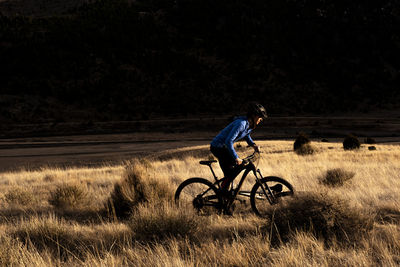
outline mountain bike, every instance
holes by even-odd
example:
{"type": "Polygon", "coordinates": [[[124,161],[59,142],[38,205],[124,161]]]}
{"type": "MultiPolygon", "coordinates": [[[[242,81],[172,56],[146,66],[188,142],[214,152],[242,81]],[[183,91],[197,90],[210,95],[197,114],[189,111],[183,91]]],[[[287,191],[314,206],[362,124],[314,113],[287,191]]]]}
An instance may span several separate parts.
{"type": "Polygon", "coordinates": [[[252,209],[257,215],[262,217],[268,214],[271,210],[271,206],[280,203],[289,197],[293,196],[295,191],[293,187],[289,182],[282,178],[274,176],[263,177],[260,170],[256,166],[260,156],[260,152],[254,152],[253,154],[243,159],[240,172],[245,171],[236,187],[232,181],[228,195],[222,193],[221,188],[221,184],[225,178],[218,179],[211,165],[217,162],[216,160],[201,161],[198,163],[209,167],[214,178],[215,182],[212,182],[204,178],[196,177],[190,178],[182,182],[178,187],[175,193],[175,203],[182,208],[194,208],[200,214],[208,214],[214,212],[229,214],[233,213],[234,204],[238,196],[249,197],[252,209]],[[251,171],[254,175],[255,179],[255,183],[250,191],[242,191],[241,188],[248,175],[251,171]]]}

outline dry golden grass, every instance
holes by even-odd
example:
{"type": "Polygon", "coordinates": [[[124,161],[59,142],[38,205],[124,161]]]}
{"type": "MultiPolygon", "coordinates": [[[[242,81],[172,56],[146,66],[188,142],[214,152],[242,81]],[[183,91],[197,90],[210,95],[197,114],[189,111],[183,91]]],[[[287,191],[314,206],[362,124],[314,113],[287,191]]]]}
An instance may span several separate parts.
{"type": "MultiPolygon", "coordinates": [[[[293,152],[292,141],[258,141],[264,152],[258,165],[264,176],[273,175],[283,177],[293,185],[300,197],[298,204],[290,207],[291,213],[323,220],[329,231],[344,230],[342,234],[329,236],[328,245],[325,234],[319,235],[316,222],[306,227],[292,227],[279,245],[271,241],[271,219],[255,217],[248,204],[239,204],[233,216],[215,215],[199,216],[190,211],[178,209],[168,201],[179,183],[190,177],[203,177],[211,179],[209,168],[198,164],[199,159],[206,159],[210,156],[207,145],[165,152],[150,157],[145,161],[131,161],[122,166],[104,166],[100,168],[78,168],[64,169],[46,168],[36,171],[0,172],[0,265],[25,266],[256,266],[272,265],[277,266],[399,266],[400,260],[400,146],[376,144],[377,150],[371,152],[364,145],[358,151],[344,151],[341,143],[312,142],[318,153],[302,156],[293,152]],[[331,169],[342,169],[355,174],[350,183],[345,183],[339,187],[327,187],[319,182],[331,169]],[[118,187],[120,195],[114,199],[125,201],[134,208],[129,211],[130,217],[119,219],[104,208],[118,187]],[[74,185],[84,190],[83,205],[55,205],[55,199],[69,201],[72,193],[59,190],[67,186],[74,185]],[[361,225],[372,220],[364,230],[367,234],[348,239],[344,247],[341,239],[346,239],[347,231],[344,224],[351,228],[354,221],[360,220],[361,225]],[[308,208],[306,197],[317,195],[330,195],[315,202],[312,212],[308,208]],[[363,221],[359,214],[368,216],[367,221],[363,221]]],[[[250,176],[244,186],[249,190],[255,180],[250,176]]],[[[293,223],[289,213],[280,217],[287,222],[293,223]]],[[[244,155],[249,152],[243,146],[238,153],[244,155]]],[[[215,166],[217,176],[222,177],[221,169],[215,166]]],[[[81,203],[74,196],[71,203],[81,203]]],[[[282,208],[277,213],[286,211],[282,208]]]]}

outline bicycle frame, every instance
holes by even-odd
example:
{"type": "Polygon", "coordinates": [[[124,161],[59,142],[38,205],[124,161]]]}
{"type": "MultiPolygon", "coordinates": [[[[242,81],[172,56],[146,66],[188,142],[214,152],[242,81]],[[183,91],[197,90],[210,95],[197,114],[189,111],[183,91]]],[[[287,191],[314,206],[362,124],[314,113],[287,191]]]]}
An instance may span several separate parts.
{"type": "MultiPolygon", "coordinates": [[[[250,197],[250,192],[246,191],[240,191],[241,188],[247,176],[252,171],[256,179],[256,183],[259,183],[261,188],[262,188],[264,194],[267,198],[270,203],[271,204],[275,203],[276,199],[274,195],[268,185],[260,182],[264,177],[262,175],[260,169],[256,168],[251,159],[254,158],[255,153],[245,159],[244,160],[244,164],[243,168],[244,172],[236,188],[234,189],[233,190],[233,194],[231,199],[228,204],[228,205],[232,204],[238,195],[247,196],[245,197],[250,197]]],[[[209,166],[215,180],[214,184],[219,190],[221,181],[225,178],[219,179],[218,179],[210,164],[209,166]]]]}

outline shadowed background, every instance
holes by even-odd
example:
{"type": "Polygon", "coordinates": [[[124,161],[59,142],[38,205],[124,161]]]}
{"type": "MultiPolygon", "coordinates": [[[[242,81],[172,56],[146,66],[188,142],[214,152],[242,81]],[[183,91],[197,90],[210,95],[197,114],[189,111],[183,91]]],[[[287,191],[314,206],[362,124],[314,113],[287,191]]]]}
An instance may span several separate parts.
{"type": "Polygon", "coordinates": [[[214,1],[208,0],[150,1],[101,0],[90,3],[71,1],[60,3],[56,1],[9,0],[0,2],[0,87],[0,120],[3,124],[20,123],[60,123],[72,121],[87,121],[144,120],[160,117],[183,117],[207,114],[216,115],[237,113],[241,103],[255,99],[264,104],[269,113],[283,115],[354,113],[367,113],[379,111],[398,111],[400,101],[398,92],[400,52],[399,25],[400,5],[398,1],[386,0],[377,2],[349,1],[264,0],[214,1]]]}

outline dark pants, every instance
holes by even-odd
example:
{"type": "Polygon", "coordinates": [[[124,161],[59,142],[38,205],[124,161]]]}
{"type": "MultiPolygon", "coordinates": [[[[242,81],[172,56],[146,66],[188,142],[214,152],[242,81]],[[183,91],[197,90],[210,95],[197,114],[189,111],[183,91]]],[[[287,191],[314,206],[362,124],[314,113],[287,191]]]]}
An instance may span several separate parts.
{"type": "Polygon", "coordinates": [[[229,185],[243,169],[242,166],[236,164],[235,159],[233,159],[228,150],[229,149],[224,148],[220,148],[211,146],[210,150],[214,156],[218,159],[220,166],[223,172],[226,179],[222,182],[221,187],[224,189],[228,189],[229,185]]]}

